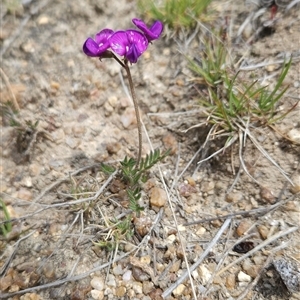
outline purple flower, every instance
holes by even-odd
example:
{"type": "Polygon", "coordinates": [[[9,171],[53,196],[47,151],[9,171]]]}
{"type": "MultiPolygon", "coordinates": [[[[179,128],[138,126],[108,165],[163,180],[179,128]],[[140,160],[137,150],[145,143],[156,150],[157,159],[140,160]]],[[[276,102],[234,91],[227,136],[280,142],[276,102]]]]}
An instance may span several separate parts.
{"type": "Polygon", "coordinates": [[[142,20],[136,18],[132,19],[133,24],[137,26],[145,35],[150,43],[151,41],[159,38],[163,30],[163,23],[159,21],[158,20],[154,22],[152,26],[151,26],[149,30],[147,26],[142,20]]]}
{"type": "Polygon", "coordinates": [[[105,53],[108,49],[110,46],[109,40],[112,35],[113,35],[114,31],[110,29],[103,29],[103,30],[96,34],[95,39],[89,38],[86,40],[83,46],[83,52],[87,55],[93,57],[100,57],[105,54],[105,53]]]}
{"type": "Polygon", "coordinates": [[[136,63],[141,54],[147,49],[148,45],[148,41],[144,34],[138,31],[134,30],[128,30],[124,31],[117,31],[110,37],[109,41],[111,49],[117,54],[124,57],[132,63],[136,63]]]}

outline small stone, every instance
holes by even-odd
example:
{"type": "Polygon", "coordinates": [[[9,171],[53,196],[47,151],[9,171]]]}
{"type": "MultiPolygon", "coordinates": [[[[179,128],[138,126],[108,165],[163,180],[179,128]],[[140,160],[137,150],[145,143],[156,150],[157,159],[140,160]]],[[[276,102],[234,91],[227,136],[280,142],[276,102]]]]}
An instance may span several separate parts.
{"type": "Polygon", "coordinates": [[[267,239],[268,237],[269,229],[264,225],[259,225],[257,228],[260,234],[263,239],[267,239]]]}
{"type": "Polygon", "coordinates": [[[118,152],[121,148],[121,144],[118,142],[110,142],[112,143],[107,143],[106,148],[107,152],[112,155],[113,154],[119,153],[118,152]]]}
{"type": "Polygon", "coordinates": [[[60,86],[61,85],[57,82],[53,81],[52,80],[50,84],[51,88],[52,88],[56,90],[59,90],[60,86]]]}
{"type": "Polygon", "coordinates": [[[112,287],[116,287],[116,283],[115,276],[112,274],[108,274],[107,279],[106,285],[112,287]]]}
{"type": "Polygon", "coordinates": [[[274,204],[276,199],[272,192],[267,188],[265,187],[261,187],[260,191],[260,195],[261,199],[268,203],[273,204],[274,204]]]}
{"type": "Polygon", "coordinates": [[[140,261],[141,263],[146,265],[150,265],[151,261],[151,256],[147,255],[140,257],[140,261]]]}
{"type": "Polygon", "coordinates": [[[164,145],[166,149],[170,149],[170,154],[172,155],[176,153],[177,151],[178,146],[177,141],[175,137],[175,136],[170,133],[166,135],[165,135],[162,140],[164,145]]]}
{"type": "Polygon", "coordinates": [[[49,17],[46,15],[40,15],[37,21],[38,24],[41,25],[45,25],[49,23],[49,17]]]}
{"type": "Polygon", "coordinates": [[[235,289],[236,279],[234,274],[229,274],[226,278],[226,283],[225,283],[227,288],[230,289],[234,289],[234,287],[235,289]]]}
{"type": "Polygon", "coordinates": [[[203,182],[201,185],[201,192],[206,193],[208,193],[214,190],[215,185],[216,184],[212,181],[208,182],[203,182]]]}
{"type": "Polygon", "coordinates": [[[247,220],[242,220],[238,226],[236,230],[236,232],[238,236],[242,236],[251,226],[252,225],[251,222],[250,222],[247,220]]]}
{"type": "Polygon", "coordinates": [[[239,282],[250,282],[251,280],[251,276],[248,275],[242,271],[241,270],[238,274],[238,278],[239,282]]]}
{"type": "Polygon", "coordinates": [[[115,108],[118,104],[119,101],[117,97],[116,96],[112,96],[108,98],[108,102],[111,106],[111,107],[115,108]]]}
{"type": "Polygon", "coordinates": [[[197,231],[196,234],[200,236],[204,234],[206,231],[206,229],[205,228],[201,226],[197,231]]]}
{"type": "Polygon", "coordinates": [[[141,268],[133,266],[132,269],[132,274],[135,280],[138,281],[142,282],[145,281],[149,280],[150,276],[149,277],[148,273],[144,272],[141,268]]]}
{"type": "Polygon", "coordinates": [[[165,205],[167,201],[167,197],[166,193],[163,189],[156,187],[155,187],[151,189],[150,194],[150,202],[151,206],[158,208],[165,206],[165,205]]]}
{"type": "Polygon", "coordinates": [[[91,295],[93,299],[98,300],[103,299],[104,297],[103,291],[98,290],[94,289],[91,290],[91,295]],[[101,297],[102,295],[102,299],[101,297]]]}
{"type": "Polygon", "coordinates": [[[124,112],[120,118],[123,126],[126,130],[131,124],[136,124],[136,118],[135,111],[133,107],[128,107],[124,112]]]}
{"type": "Polygon", "coordinates": [[[300,129],[296,128],[294,128],[290,130],[287,134],[287,135],[292,141],[300,144],[300,129]]]}
{"type": "Polygon", "coordinates": [[[124,271],[123,270],[120,264],[119,264],[115,266],[112,271],[114,275],[122,275],[124,271]]]}
{"type": "Polygon", "coordinates": [[[74,149],[78,146],[79,142],[79,141],[74,138],[73,138],[69,136],[67,136],[65,141],[68,146],[73,149],[74,149]]]}
{"type": "Polygon", "coordinates": [[[243,196],[243,194],[239,192],[231,192],[233,193],[229,193],[226,197],[226,202],[232,203],[236,203],[241,200],[242,200],[243,196]]]}
{"type": "Polygon", "coordinates": [[[198,272],[204,286],[205,285],[209,282],[209,281],[212,275],[211,273],[205,265],[201,265],[198,269],[198,272]]]}
{"type": "Polygon", "coordinates": [[[52,132],[52,138],[55,143],[58,144],[62,143],[65,139],[65,134],[63,129],[61,128],[58,129],[52,132]]]}
{"type": "Polygon", "coordinates": [[[136,294],[142,294],[143,292],[142,285],[143,284],[139,282],[135,282],[132,284],[132,288],[136,294]]]}
{"type": "Polygon", "coordinates": [[[178,272],[179,269],[181,265],[181,260],[176,260],[178,261],[175,261],[172,265],[169,270],[170,272],[174,273],[178,272]]]}
{"type": "Polygon", "coordinates": [[[182,295],[186,287],[184,284],[179,284],[178,287],[175,288],[172,293],[174,297],[178,297],[182,295]]]}
{"type": "Polygon", "coordinates": [[[22,188],[17,192],[17,197],[20,199],[27,201],[31,201],[33,198],[32,192],[26,189],[22,188]]]}
{"type": "Polygon", "coordinates": [[[138,218],[134,218],[134,223],[136,231],[138,232],[140,236],[144,237],[147,233],[148,234],[150,229],[152,225],[152,221],[149,216],[142,216],[138,218]]]}
{"type": "Polygon", "coordinates": [[[124,296],[126,292],[126,288],[123,286],[119,286],[121,287],[116,288],[115,296],[119,297],[123,297],[124,296]]]}
{"type": "Polygon", "coordinates": [[[126,282],[126,281],[130,281],[131,279],[132,271],[131,270],[127,270],[127,272],[126,270],[122,277],[122,280],[126,282]]]}
{"type": "Polygon", "coordinates": [[[95,289],[99,291],[102,291],[104,288],[104,283],[102,278],[100,277],[94,277],[91,281],[91,286],[95,289]]]}
{"type": "Polygon", "coordinates": [[[273,72],[276,68],[276,66],[271,64],[272,65],[268,65],[264,68],[269,72],[273,72]]]}
{"type": "Polygon", "coordinates": [[[153,282],[149,281],[143,281],[142,285],[143,293],[147,295],[148,294],[153,290],[154,286],[153,282]]]}

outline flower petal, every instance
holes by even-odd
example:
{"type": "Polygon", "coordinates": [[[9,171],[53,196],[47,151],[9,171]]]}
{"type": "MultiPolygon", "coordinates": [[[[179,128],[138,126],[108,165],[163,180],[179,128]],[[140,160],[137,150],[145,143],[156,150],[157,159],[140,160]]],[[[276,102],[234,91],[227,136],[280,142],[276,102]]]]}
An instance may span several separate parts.
{"type": "Polygon", "coordinates": [[[158,39],[161,34],[163,30],[163,23],[160,21],[155,21],[149,30],[147,26],[142,20],[135,18],[131,20],[145,35],[147,38],[149,42],[153,40],[158,39]]]}
{"type": "Polygon", "coordinates": [[[104,45],[112,35],[114,32],[113,30],[109,29],[104,29],[102,30],[98,33],[97,33],[95,37],[95,41],[100,47],[103,43],[104,45]]]}
{"type": "Polygon", "coordinates": [[[96,57],[102,55],[100,54],[107,50],[108,46],[106,49],[102,50],[94,40],[90,38],[88,38],[85,42],[83,46],[83,52],[87,55],[92,57],[96,57]]]}
{"type": "Polygon", "coordinates": [[[136,49],[140,54],[140,55],[147,49],[148,45],[148,41],[144,34],[136,30],[130,30],[126,30],[126,31],[130,45],[134,44],[136,48],[136,49]]]}
{"type": "Polygon", "coordinates": [[[116,53],[121,56],[125,55],[129,48],[129,41],[127,35],[128,34],[124,31],[116,31],[109,39],[109,43],[112,50],[116,53]]]}

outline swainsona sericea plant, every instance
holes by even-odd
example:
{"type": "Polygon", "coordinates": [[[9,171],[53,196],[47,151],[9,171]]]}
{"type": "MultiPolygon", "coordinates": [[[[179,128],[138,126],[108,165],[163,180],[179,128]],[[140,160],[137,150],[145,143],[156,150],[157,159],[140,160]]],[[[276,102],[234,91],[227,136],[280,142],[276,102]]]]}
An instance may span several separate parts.
{"type": "Polygon", "coordinates": [[[105,28],[95,35],[94,39],[88,37],[83,46],[83,52],[88,56],[93,57],[97,57],[101,60],[103,58],[114,58],[126,71],[134,105],[136,115],[139,139],[139,149],[136,164],[138,166],[141,158],[142,144],[142,137],[141,124],[137,101],[134,90],[133,83],[128,63],[136,63],[141,55],[147,50],[149,43],[159,38],[163,30],[163,23],[156,20],[150,28],[140,19],[135,18],[131,21],[140,30],[131,29],[115,31],[105,28]],[[116,55],[123,57],[123,61],[120,60],[116,55]]]}

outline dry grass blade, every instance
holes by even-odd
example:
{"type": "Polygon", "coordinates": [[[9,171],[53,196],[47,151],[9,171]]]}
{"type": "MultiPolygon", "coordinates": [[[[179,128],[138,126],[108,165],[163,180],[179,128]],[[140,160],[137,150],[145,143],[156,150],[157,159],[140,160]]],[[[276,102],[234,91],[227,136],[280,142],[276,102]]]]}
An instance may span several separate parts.
{"type": "Polygon", "coordinates": [[[246,258],[253,255],[255,253],[266,246],[282,237],[294,232],[295,231],[299,229],[299,227],[292,227],[287,230],[283,231],[281,231],[264,241],[253,249],[237,259],[225,267],[216,274],[219,275],[220,275],[229,269],[233,266],[239,263],[245,259],[246,258]]]}
{"type": "Polygon", "coordinates": [[[215,236],[205,250],[195,263],[191,266],[189,272],[188,271],[187,271],[183,274],[181,276],[177,281],[166,290],[164,292],[162,295],[163,298],[167,298],[177,286],[183,282],[189,274],[189,273],[194,271],[201,263],[216,244],[218,240],[219,240],[226,229],[227,229],[231,222],[231,218],[227,219],[226,220],[215,236]]]}

